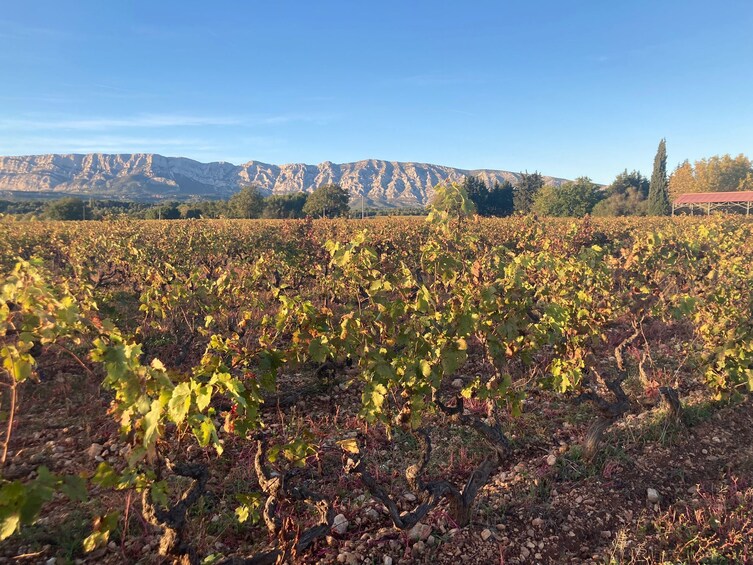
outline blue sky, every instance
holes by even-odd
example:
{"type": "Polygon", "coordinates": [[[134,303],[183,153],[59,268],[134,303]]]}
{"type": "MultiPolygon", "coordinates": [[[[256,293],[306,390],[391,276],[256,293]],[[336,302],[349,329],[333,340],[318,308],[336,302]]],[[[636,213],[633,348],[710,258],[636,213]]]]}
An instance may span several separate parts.
{"type": "Polygon", "coordinates": [[[666,136],[670,168],[681,161],[725,153],[753,155],[753,4],[750,0],[496,1],[235,1],[41,1],[7,2],[0,16],[0,155],[15,155],[54,152],[155,152],[207,161],[345,162],[368,158],[427,162],[459,167],[534,171],[569,178],[584,175],[605,183],[623,169],[638,169],[649,175],[658,140],[666,136]]]}

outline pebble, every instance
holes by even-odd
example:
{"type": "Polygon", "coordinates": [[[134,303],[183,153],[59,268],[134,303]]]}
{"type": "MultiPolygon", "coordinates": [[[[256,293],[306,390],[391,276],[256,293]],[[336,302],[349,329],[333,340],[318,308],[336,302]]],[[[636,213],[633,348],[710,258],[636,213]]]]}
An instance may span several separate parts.
{"type": "Polygon", "coordinates": [[[489,529],[484,529],[481,533],[481,537],[483,541],[487,541],[491,538],[493,534],[492,533],[489,529]]]}
{"type": "Polygon", "coordinates": [[[653,503],[651,504],[659,502],[660,496],[657,490],[653,488],[648,488],[647,491],[647,498],[648,502],[653,503]]]}
{"type": "MultiPolygon", "coordinates": [[[[333,521],[332,530],[339,535],[342,535],[346,533],[349,525],[349,522],[343,514],[339,514],[335,516],[333,521]]],[[[338,558],[339,561],[339,555],[338,558]]]]}
{"type": "Polygon", "coordinates": [[[452,381],[452,386],[457,389],[462,389],[464,385],[464,384],[462,380],[463,379],[457,378],[452,381]]]}
{"type": "Polygon", "coordinates": [[[96,458],[101,455],[104,448],[103,445],[96,443],[92,443],[90,447],[86,450],[87,455],[91,458],[96,458]]]}
{"type": "Polygon", "coordinates": [[[431,534],[432,528],[424,523],[418,522],[408,533],[410,541],[416,541],[421,540],[426,541],[431,534]]]}
{"type": "Polygon", "coordinates": [[[532,525],[536,527],[540,527],[543,525],[544,521],[542,518],[538,517],[532,520],[532,525]]]}
{"type": "Polygon", "coordinates": [[[392,557],[388,555],[384,555],[383,558],[383,565],[393,565],[393,561],[392,557]]]}
{"type": "Polygon", "coordinates": [[[364,512],[364,517],[368,520],[372,522],[377,522],[380,518],[380,513],[374,508],[372,507],[368,507],[364,512]]]}
{"type": "Polygon", "coordinates": [[[551,454],[547,457],[546,461],[547,465],[552,466],[554,466],[556,463],[557,459],[556,455],[552,454],[551,454]]]}
{"type": "Polygon", "coordinates": [[[411,502],[415,502],[417,499],[415,495],[409,492],[403,495],[403,497],[406,501],[411,502]]]}

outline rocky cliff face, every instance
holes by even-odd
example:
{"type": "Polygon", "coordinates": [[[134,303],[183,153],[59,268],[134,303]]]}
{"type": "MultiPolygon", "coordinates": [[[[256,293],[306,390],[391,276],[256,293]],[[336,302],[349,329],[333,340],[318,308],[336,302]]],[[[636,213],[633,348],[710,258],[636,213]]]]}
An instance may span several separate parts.
{"type": "MultiPolygon", "coordinates": [[[[488,185],[506,180],[514,183],[520,175],[511,172],[492,170],[465,170],[429,164],[367,160],[343,164],[325,162],[318,165],[292,164],[278,166],[254,161],[239,166],[224,162],[202,163],[184,158],[166,157],[154,154],[102,154],[72,155],[51,154],[31,156],[0,157],[0,190],[27,193],[55,193],[129,199],[185,199],[193,197],[225,198],[249,184],[256,184],[265,194],[280,194],[302,191],[310,192],[322,184],[339,183],[359,201],[363,195],[367,204],[399,206],[424,205],[431,199],[435,184],[448,181],[460,182],[467,175],[480,176],[488,185]]],[[[560,184],[564,179],[544,177],[549,184],[560,184]]]]}

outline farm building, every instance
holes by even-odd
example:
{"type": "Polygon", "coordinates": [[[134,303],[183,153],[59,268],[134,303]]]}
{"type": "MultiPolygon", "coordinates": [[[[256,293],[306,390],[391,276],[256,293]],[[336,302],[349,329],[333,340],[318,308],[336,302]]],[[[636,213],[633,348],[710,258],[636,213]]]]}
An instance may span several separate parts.
{"type": "Polygon", "coordinates": [[[680,195],[672,202],[672,216],[676,212],[682,209],[688,209],[692,215],[696,209],[709,214],[713,211],[719,209],[745,211],[746,216],[750,216],[751,204],[753,201],[753,191],[736,191],[730,192],[690,193],[680,195]]]}

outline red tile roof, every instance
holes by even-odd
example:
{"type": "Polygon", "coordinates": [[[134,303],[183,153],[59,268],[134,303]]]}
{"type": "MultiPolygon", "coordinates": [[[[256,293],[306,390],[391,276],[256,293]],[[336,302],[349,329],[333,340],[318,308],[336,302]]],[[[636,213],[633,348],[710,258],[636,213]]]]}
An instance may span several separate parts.
{"type": "Polygon", "coordinates": [[[722,192],[700,193],[694,193],[682,194],[677,197],[674,202],[676,204],[714,203],[728,203],[753,202],[753,191],[737,191],[733,192],[722,192]]]}

